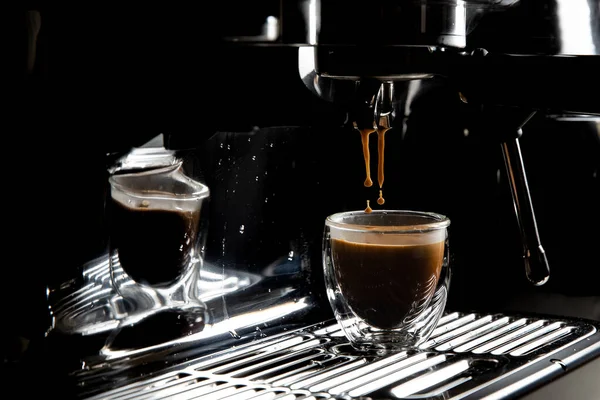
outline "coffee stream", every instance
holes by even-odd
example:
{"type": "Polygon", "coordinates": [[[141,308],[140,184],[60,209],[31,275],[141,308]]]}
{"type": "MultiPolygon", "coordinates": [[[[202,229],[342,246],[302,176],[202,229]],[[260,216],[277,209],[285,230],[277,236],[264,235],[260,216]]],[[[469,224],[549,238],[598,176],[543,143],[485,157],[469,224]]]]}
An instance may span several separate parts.
{"type": "Polygon", "coordinates": [[[369,139],[369,135],[375,131],[374,129],[370,128],[368,129],[362,129],[360,130],[362,145],[365,164],[366,172],[366,178],[364,182],[364,187],[371,187],[373,183],[370,176],[370,162],[369,139]]]}
{"type": "MultiPolygon", "coordinates": [[[[374,129],[369,128],[365,129],[360,129],[361,139],[366,172],[366,178],[364,182],[364,187],[371,187],[373,183],[370,174],[370,162],[369,139],[369,135],[377,130],[378,138],[378,173],[379,197],[377,200],[377,204],[382,205],[386,202],[382,194],[382,188],[384,180],[384,159],[385,137],[385,133],[391,128],[374,129]]],[[[367,200],[367,206],[365,210],[366,214],[372,212],[372,208],[370,207],[369,200],[367,200]]]]}
{"type": "MultiPolygon", "coordinates": [[[[385,138],[385,134],[389,128],[385,128],[377,131],[378,135],[378,180],[379,188],[381,189],[384,181],[384,158],[385,138]]],[[[381,196],[381,190],[380,191],[380,198],[381,196]]],[[[380,204],[384,204],[378,202],[380,204]]]]}

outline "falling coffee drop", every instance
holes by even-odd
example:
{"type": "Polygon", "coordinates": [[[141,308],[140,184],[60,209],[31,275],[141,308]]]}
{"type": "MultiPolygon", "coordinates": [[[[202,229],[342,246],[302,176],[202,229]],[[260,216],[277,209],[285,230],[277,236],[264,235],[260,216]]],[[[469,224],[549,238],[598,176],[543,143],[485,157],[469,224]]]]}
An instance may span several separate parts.
{"type": "Polygon", "coordinates": [[[385,202],[385,200],[382,195],[382,190],[379,190],[379,199],[378,197],[377,202],[379,205],[383,205],[385,202]]]}
{"type": "Polygon", "coordinates": [[[365,201],[367,202],[367,206],[364,212],[366,213],[370,213],[372,212],[372,208],[370,206],[370,200],[365,201]]]}

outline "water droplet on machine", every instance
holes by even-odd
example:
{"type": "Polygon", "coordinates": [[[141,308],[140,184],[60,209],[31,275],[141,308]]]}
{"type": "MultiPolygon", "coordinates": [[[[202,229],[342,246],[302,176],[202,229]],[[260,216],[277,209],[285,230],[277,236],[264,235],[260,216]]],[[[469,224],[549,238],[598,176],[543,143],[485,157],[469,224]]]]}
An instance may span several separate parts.
{"type": "Polygon", "coordinates": [[[256,330],[256,332],[258,337],[261,338],[267,337],[267,336],[257,325],[256,330]]]}

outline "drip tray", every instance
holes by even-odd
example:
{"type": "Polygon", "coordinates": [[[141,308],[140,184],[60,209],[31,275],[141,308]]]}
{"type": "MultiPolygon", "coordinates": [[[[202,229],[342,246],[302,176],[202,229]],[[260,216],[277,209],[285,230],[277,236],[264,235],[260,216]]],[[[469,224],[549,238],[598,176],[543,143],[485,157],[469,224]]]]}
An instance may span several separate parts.
{"type": "Polygon", "coordinates": [[[600,324],[593,321],[493,314],[464,313],[454,312],[445,315],[429,340],[418,349],[379,356],[362,354],[352,349],[336,323],[328,322],[262,339],[180,364],[154,375],[87,398],[92,399],[215,399],[224,400],[251,399],[256,400],[345,399],[352,398],[375,399],[505,399],[514,398],[553,379],[571,369],[600,355],[600,324]]]}

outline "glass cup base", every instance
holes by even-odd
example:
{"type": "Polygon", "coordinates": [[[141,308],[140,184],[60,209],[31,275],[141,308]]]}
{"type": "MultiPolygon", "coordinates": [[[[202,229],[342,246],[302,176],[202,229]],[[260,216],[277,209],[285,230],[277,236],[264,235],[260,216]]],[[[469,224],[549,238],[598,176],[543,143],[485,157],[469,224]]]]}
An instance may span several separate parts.
{"type": "Polygon", "coordinates": [[[446,283],[437,290],[428,306],[420,316],[409,325],[396,329],[380,329],[370,326],[357,316],[344,304],[339,304],[337,308],[346,309],[346,313],[336,313],[336,318],[351,346],[357,351],[369,353],[380,354],[404,351],[417,348],[429,339],[443,314],[447,300],[449,277],[446,277],[446,283]]]}

